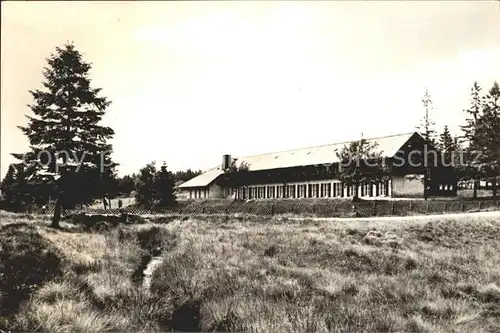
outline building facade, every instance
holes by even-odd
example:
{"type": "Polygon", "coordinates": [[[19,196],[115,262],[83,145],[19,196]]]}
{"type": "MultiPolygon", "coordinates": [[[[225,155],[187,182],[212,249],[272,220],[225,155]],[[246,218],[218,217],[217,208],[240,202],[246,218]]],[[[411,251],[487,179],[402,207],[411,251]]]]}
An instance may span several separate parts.
{"type": "MultiPolygon", "coordinates": [[[[342,180],[339,173],[339,163],[338,152],[351,142],[340,143],[231,159],[231,155],[224,155],[222,164],[180,185],[178,189],[184,192],[186,198],[193,199],[228,198],[247,200],[257,199],[302,198],[353,198],[356,186],[342,180]],[[226,180],[227,170],[233,165],[237,167],[244,163],[249,167],[242,185],[230,186],[226,180]]],[[[416,133],[403,134],[369,139],[365,141],[377,144],[376,151],[381,152],[388,167],[388,175],[382,179],[365,179],[358,184],[358,198],[371,198],[424,197],[424,191],[430,196],[456,196],[457,184],[453,172],[453,168],[443,165],[439,152],[416,133]],[[422,162],[429,159],[430,155],[432,160],[426,164],[422,162]],[[427,181],[423,180],[427,174],[427,181]]]]}

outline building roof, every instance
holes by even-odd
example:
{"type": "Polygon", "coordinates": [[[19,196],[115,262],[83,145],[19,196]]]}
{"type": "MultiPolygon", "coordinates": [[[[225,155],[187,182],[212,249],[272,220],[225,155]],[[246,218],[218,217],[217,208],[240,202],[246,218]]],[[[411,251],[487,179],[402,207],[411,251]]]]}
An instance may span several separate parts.
{"type": "Polygon", "coordinates": [[[224,173],[221,169],[220,165],[219,167],[214,168],[207,171],[183,183],[178,186],[178,188],[204,187],[207,186],[218,177],[224,173]]]}
{"type": "MultiPolygon", "coordinates": [[[[351,143],[352,141],[336,143],[284,151],[261,154],[236,158],[236,167],[243,163],[247,163],[250,171],[267,170],[282,168],[294,167],[324,164],[338,163],[339,161],[337,154],[343,147],[351,143]]],[[[373,138],[365,139],[370,143],[378,143],[376,150],[382,153],[383,157],[393,157],[397,152],[416,132],[402,134],[373,138]]],[[[180,188],[193,187],[202,187],[208,185],[223,173],[220,167],[216,167],[186,182],[179,186],[180,188]]]]}

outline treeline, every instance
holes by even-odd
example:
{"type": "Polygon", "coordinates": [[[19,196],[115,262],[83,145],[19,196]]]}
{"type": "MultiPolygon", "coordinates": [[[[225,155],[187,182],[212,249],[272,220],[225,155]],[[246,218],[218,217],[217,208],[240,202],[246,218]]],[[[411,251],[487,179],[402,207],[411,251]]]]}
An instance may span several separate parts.
{"type": "MultiPolygon", "coordinates": [[[[106,199],[110,199],[118,197],[129,197],[134,196],[138,204],[145,207],[150,207],[154,205],[167,206],[175,203],[175,192],[174,187],[199,175],[202,171],[185,170],[173,172],[168,171],[165,163],[157,170],[155,162],[151,162],[135,173],[121,177],[115,176],[108,180],[106,199]]],[[[55,200],[58,194],[58,186],[55,181],[49,180],[38,182],[32,176],[32,172],[22,164],[10,164],[6,175],[0,184],[0,188],[2,192],[1,209],[17,212],[25,211],[29,206],[41,207],[55,200]]],[[[97,198],[93,198],[89,203],[82,199],[73,205],[65,204],[65,208],[72,208],[78,204],[82,206],[93,202],[97,198]]],[[[89,187],[89,184],[80,184],[79,191],[89,187]]]]}
{"type": "MultiPolygon", "coordinates": [[[[132,191],[137,190],[136,184],[140,181],[141,170],[137,174],[133,173],[130,175],[126,175],[122,177],[117,177],[116,183],[117,189],[117,194],[123,196],[128,196],[132,194],[132,191]]],[[[194,171],[190,169],[185,170],[173,172],[171,176],[173,181],[175,185],[179,185],[201,174],[203,170],[194,171]]],[[[156,165],[155,161],[147,165],[151,164],[156,165]]]]}

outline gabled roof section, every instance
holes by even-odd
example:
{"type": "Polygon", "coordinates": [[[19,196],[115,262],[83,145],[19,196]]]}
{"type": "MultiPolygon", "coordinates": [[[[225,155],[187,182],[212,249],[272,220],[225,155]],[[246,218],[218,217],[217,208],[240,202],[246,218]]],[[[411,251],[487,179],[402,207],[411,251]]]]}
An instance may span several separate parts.
{"type": "Polygon", "coordinates": [[[220,176],[224,172],[219,168],[221,167],[217,167],[209,170],[185,182],[178,186],[178,188],[204,187],[210,185],[216,178],[220,176]]]}
{"type": "MultiPolygon", "coordinates": [[[[351,143],[353,141],[347,141],[331,144],[298,149],[241,157],[236,159],[236,166],[241,165],[244,161],[249,167],[250,171],[267,170],[282,168],[305,166],[332,163],[338,163],[339,161],[337,154],[343,147],[351,143]]],[[[393,157],[398,151],[412,136],[416,135],[421,136],[416,132],[409,133],[366,139],[370,143],[378,142],[377,151],[381,152],[384,157],[393,157]]],[[[210,170],[180,185],[179,188],[202,187],[207,186],[217,178],[224,173],[219,167],[210,170]]]]}
{"type": "MultiPolygon", "coordinates": [[[[351,143],[351,141],[337,143],[312,147],[298,149],[243,157],[238,158],[236,162],[237,167],[244,162],[248,164],[250,170],[253,171],[292,167],[305,166],[332,163],[338,163],[339,161],[337,154],[343,147],[351,143]]],[[[402,146],[403,146],[416,132],[401,134],[375,138],[365,139],[370,143],[378,142],[378,146],[376,150],[381,152],[384,157],[393,157],[402,146]]]]}

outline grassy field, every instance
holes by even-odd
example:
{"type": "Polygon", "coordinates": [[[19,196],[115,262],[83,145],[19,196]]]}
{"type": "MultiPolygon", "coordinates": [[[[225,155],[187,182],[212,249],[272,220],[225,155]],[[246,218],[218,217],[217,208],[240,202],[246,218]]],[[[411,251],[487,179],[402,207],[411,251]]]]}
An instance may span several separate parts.
{"type": "Polygon", "coordinates": [[[145,223],[92,232],[64,222],[62,231],[47,228],[49,221],[37,220],[28,215],[15,215],[2,212],[0,238],[0,310],[0,329],[57,332],[150,331],[184,330],[188,331],[315,332],[498,332],[500,328],[500,215],[489,217],[471,215],[455,218],[414,219],[410,217],[377,221],[350,220],[337,222],[305,220],[217,217],[149,220],[145,223]],[[148,259],[161,253],[164,262],[154,271],[150,293],[142,288],[140,273],[148,259]]]}

